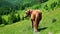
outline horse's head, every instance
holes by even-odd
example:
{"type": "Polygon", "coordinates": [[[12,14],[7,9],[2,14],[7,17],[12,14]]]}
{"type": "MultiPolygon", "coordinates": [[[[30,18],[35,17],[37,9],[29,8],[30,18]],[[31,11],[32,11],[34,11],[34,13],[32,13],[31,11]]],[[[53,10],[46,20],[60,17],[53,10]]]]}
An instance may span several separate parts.
{"type": "Polygon", "coordinates": [[[31,15],[32,11],[33,10],[27,10],[24,16],[24,18],[25,18],[31,15]]]}

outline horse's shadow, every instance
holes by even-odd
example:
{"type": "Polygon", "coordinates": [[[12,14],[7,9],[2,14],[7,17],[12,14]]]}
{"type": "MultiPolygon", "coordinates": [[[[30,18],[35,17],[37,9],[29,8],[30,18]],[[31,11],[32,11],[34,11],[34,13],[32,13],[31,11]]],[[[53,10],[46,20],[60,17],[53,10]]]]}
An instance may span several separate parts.
{"type": "Polygon", "coordinates": [[[49,27],[45,27],[43,28],[39,28],[38,31],[39,33],[39,31],[47,29],[49,27]]]}

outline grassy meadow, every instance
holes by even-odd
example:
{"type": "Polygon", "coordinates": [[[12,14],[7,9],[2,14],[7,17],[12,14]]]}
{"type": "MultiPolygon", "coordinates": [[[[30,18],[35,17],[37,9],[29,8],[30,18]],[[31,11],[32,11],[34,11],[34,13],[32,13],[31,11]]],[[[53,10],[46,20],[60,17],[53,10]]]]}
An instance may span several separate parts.
{"type": "MultiPolygon", "coordinates": [[[[29,7],[25,7],[25,9],[21,10],[23,9],[18,10],[17,9],[15,13],[13,12],[10,13],[6,15],[0,15],[1,19],[0,17],[0,34],[34,34],[32,30],[32,24],[30,20],[30,18],[27,18],[23,20],[23,16],[24,16],[26,10],[29,9],[37,9],[42,11],[42,19],[39,24],[39,29],[38,27],[39,31],[37,34],[60,34],[60,0],[47,0],[49,1],[45,0],[47,1],[40,4],[35,4],[29,7]]],[[[27,0],[25,4],[25,1],[23,1],[25,5],[26,4],[28,3],[27,0]]],[[[6,1],[7,1],[8,0],[6,0],[6,1]]],[[[31,1],[32,1],[33,0],[31,0],[31,1]]],[[[23,7],[22,6],[22,8],[23,8],[23,7]]],[[[1,9],[1,8],[0,7],[0,9],[1,9]]],[[[14,9],[13,8],[13,10],[14,10],[14,9]]]]}

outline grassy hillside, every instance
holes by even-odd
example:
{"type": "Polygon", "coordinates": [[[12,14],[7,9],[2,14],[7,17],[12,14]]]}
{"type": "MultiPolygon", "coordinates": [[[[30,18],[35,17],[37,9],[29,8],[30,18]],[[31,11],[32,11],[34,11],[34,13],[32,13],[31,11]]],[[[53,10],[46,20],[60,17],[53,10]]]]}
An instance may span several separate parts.
{"type": "MultiPolygon", "coordinates": [[[[23,1],[23,5],[20,6],[19,2],[20,2],[20,0],[10,0],[9,2],[8,0],[5,0],[8,1],[9,3],[12,3],[12,4],[15,3],[15,1],[17,2],[17,4],[19,4],[20,7],[21,7],[22,9],[19,8],[20,10],[16,10],[16,13],[13,11],[10,14],[7,14],[7,15],[0,15],[1,18],[0,18],[0,23],[2,23],[0,26],[0,34],[33,34],[33,31],[32,31],[32,25],[31,25],[31,22],[30,19],[28,18],[24,20],[22,19],[25,13],[26,9],[38,9],[41,10],[43,15],[42,15],[42,19],[39,25],[39,32],[37,34],[49,34],[49,33],[52,33],[52,34],[60,34],[60,0],[53,0],[53,1],[52,0],[46,0],[46,1],[44,0],[42,1],[42,3],[40,3],[40,1],[39,2],[37,0],[32,2],[32,0],[31,1],[32,3],[35,3],[35,4],[33,4],[31,5],[31,3],[29,2],[29,0],[27,1],[27,0],[25,0],[23,1]],[[38,3],[37,4],[35,2],[37,1],[38,3]],[[15,21],[15,23],[12,22],[15,21]],[[17,21],[19,19],[19,21],[17,21]],[[6,23],[8,23],[7,25],[6,23]],[[5,26],[4,23],[5,23],[5,26]],[[24,9],[22,10],[22,9],[24,9]],[[5,23],[5,22],[7,22],[5,23]],[[12,1],[12,2],[11,2],[12,1]],[[18,1],[19,1],[19,2],[18,1]],[[3,22],[3,23],[2,22],[3,22]]],[[[0,2],[1,4],[2,2],[0,2]]],[[[15,6],[15,5],[12,5],[15,6]]],[[[15,9],[12,9],[15,10],[15,9]]],[[[3,4],[4,5],[4,4],[3,4]]],[[[5,9],[5,8],[4,9],[5,9]]],[[[8,11],[9,12],[9,11],[8,11]]]]}
{"type": "MultiPolygon", "coordinates": [[[[40,23],[39,25],[39,29],[42,29],[38,32],[41,34],[48,34],[50,32],[54,34],[59,34],[60,32],[60,20],[59,22],[60,18],[60,14],[59,16],[60,12],[60,8],[59,8],[55,10],[50,12],[45,12],[47,13],[43,12],[43,18],[40,23]],[[54,21],[53,23],[53,19],[56,19],[55,23],[54,21]],[[44,28],[45,28],[45,29],[44,30],[44,28]]],[[[25,19],[27,20],[20,21],[16,23],[9,25],[8,25],[1,27],[0,25],[0,34],[33,34],[31,26],[31,22],[29,18],[29,20],[25,19]]]]}

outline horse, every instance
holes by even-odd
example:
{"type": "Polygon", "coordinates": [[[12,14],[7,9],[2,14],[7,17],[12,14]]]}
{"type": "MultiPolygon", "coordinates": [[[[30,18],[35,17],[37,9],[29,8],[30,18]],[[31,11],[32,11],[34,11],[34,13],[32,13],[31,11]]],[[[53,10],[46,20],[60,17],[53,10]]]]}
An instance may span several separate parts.
{"type": "Polygon", "coordinates": [[[24,16],[25,19],[26,17],[30,16],[32,24],[32,27],[35,33],[36,32],[38,31],[39,22],[41,21],[42,17],[42,12],[39,10],[27,10],[24,16]]]}

